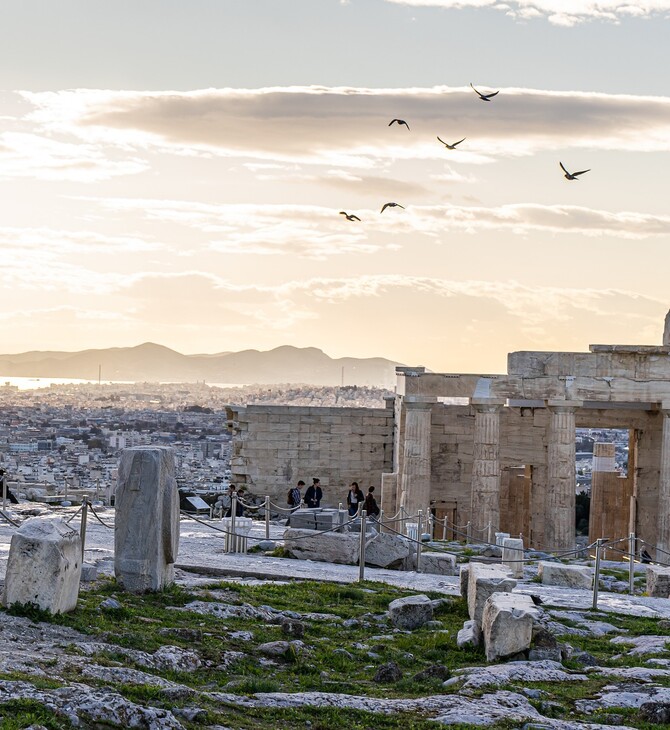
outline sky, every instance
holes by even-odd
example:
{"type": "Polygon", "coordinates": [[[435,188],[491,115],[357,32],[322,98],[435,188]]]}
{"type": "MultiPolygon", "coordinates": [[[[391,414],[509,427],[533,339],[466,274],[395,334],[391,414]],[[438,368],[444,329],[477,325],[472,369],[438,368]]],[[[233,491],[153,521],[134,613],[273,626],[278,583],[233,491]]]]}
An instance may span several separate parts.
{"type": "Polygon", "coordinates": [[[670,307],[670,74],[670,0],[628,3],[620,0],[161,0],[25,0],[4,5],[0,42],[0,353],[126,347],[152,341],[188,354],[294,346],[320,348],[333,357],[383,357],[440,372],[505,373],[507,352],[522,350],[586,351],[590,343],[661,344],[664,316],[670,307]],[[565,179],[559,161],[571,172],[589,170],[574,181],[565,179]],[[500,92],[485,103],[469,85],[486,94],[500,92]]]}

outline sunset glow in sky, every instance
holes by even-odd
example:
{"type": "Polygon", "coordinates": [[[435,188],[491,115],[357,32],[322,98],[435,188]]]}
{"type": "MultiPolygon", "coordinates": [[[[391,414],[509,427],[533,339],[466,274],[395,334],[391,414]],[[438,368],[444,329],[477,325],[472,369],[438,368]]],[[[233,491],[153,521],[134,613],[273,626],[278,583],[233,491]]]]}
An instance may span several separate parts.
{"type": "Polygon", "coordinates": [[[503,372],[508,350],[585,350],[589,343],[660,344],[664,316],[670,306],[670,43],[670,0],[627,3],[611,0],[146,0],[22,0],[4,8],[0,39],[0,353],[130,346],[150,340],[189,354],[282,346],[317,346],[332,356],[380,356],[444,372],[503,372]],[[591,169],[576,182],[564,179],[559,160],[571,171],[591,169]],[[490,103],[480,101],[468,84],[484,92],[501,91],[490,103]],[[466,138],[454,151],[446,149],[435,137],[451,142],[466,138]],[[407,120],[410,128],[388,124],[393,117],[407,120]],[[340,211],[356,214],[362,221],[347,221],[340,211]],[[390,201],[404,205],[379,212],[390,201]]]}

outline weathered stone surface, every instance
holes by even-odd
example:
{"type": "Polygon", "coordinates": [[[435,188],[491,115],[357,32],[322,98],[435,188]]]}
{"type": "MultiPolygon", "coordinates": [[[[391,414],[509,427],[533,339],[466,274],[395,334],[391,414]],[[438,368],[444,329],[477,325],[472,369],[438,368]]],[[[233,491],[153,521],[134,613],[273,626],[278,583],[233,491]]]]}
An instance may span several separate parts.
{"type": "Polygon", "coordinates": [[[652,565],[648,565],[646,571],[646,592],[651,597],[655,597],[666,598],[670,597],[670,568],[652,565]]]}
{"type": "Polygon", "coordinates": [[[360,539],[358,535],[347,533],[323,533],[311,530],[300,530],[291,528],[284,531],[284,547],[292,557],[303,560],[310,560],[344,564],[357,564],[359,560],[360,539]]]}
{"type": "Polygon", "coordinates": [[[299,654],[303,652],[305,648],[304,642],[298,640],[290,641],[284,641],[280,640],[265,643],[258,646],[257,648],[260,653],[271,657],[280,658],[287,657],[292,652],[299,654]]]}
{"type": "Polygon", "coordinates": [[[374,675],[374,681],[378,683],[394,683],[402,679],[402,671],[396,662],[391,661],[378,667],[374,675]]]}
{"type": "Polygon", "coordinates": [[[482,623],[482,616],[484,605],[489,596],[496,592],[507,592],[512,591],[516,584],[508,569],[502,566],[477,563],[471,563],[469,572],[468,595],[468,607],[470,618],[474,620],[480,627],[482,623]]]}
{"type": "Polygon", "coordinates": [[[397,628],[408,630],[413,630],[420,627],[428,621],[432,620],[433,616],[433,606],[431,600],[423,594],[393,600],[389,605],[389,618],[392,624],[397,628]]]}
{"type": "Polygon", "coordinates": [[[158,591],[174,582],[174,565],[177,555],[179,539],[179,500],[175,475],[174,451],[166,447],[138,447],[123,450],[119,465],[118,485],[116,493],[115,540],[115,576],[124,588],[132,592],[158,591]]]}
{"type": "Polygon", "coordinates": [[[467,563],[460,566],[459,576],[460,580],[459,583],[460,589],[460,593],[462,598],[467,601],[468,597],[469,580],[470,570],[470,565],[471,564],[467,563]]]}
{"type": "Polygon", "coordinates": [[[526,651],[531,645],[533,626],[539,617],[539,613],[529,596],[509,593],[493,593],[487,600],[484,606],[482,617],[482,629],[487,660],[492,661],[526,651]]]}
{"type": "Polygon", "coordinates": [[[480,641],[480,633],[481,633],[474,620],[469,620],[464,623],[463,628],[458,631],[457,638],[457,644],[458,648],[463,648],[467,646],[478,646],[480,641]]]}
{"type": "Polygon", "coordinates": [[[670,636],[662,636],[645,635],[637,637],[617,636],[611,639],[611,643],[617,645],[630,646],[634,647],[626,652],[627,655],[632,655],[657,654],[666,652],[668,643],[670,643],[670,636]]]}
{"type": "Polygon", "coordinates": [[[540,561],[538,564],[538,574],[543,584],[560,586],[572,588],[591,589],[593,581],[593,569],[588,566],[570,565],[565,565],[561,563],[546,561],[540,561]]]}
{"type": "Polygon", "coordinates": [[[503,539],[502,544],[502,563],[511,570],[512,574],[515,578],[523,578],[524,570],[524,557],[523,540],[519,538],[512,538],[508,537],[503,539]]]}
{"type": "Polygon", "coordinates": [[[386,533],[379,533],[367,545],[365,551],[365,564],[378,567],[386,567],[403,560],[408,557],[410,552],[409,543],[400,536],[386,533]]]}
{"type": "Polygon", "coordinates": [[[471,690],[494,686],[506,686],[514,682],[525,684],[540,682],[556,682],[585,681],[587,678],[585,674],[568,672],[560,663],[548,660],[539,662],[517,661],[502,664],[468,668],[454,671],[454,676],[466,676],[461,688],[471,690]]]}
{"type": "Polygon", "coordinates": [[[420,568],[421,572],[426,573],[453,576],[458,574],[457,560],[456,556],[448,553],[428,552],[422,552],[420,562],[420,568]]]}
{"type": "Polygon", "coordinates": [[[76,609],[81,572],[81,543],[79,533],[60,519],[30,518],[12,535],[7,567],[3,600],[5,606],[32,603],[51,613],[64,613],[76,609]]]}

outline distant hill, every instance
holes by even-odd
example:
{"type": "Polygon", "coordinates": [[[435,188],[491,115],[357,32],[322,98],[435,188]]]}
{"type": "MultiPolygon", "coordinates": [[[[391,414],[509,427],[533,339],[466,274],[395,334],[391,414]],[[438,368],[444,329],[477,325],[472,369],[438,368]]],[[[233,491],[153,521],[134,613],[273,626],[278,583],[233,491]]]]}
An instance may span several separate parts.
{"type": "Polygon", "coordinates": [[[78,352],[36,351],[10,355],[0,355],[0,376],[16,377],[72,378],[97,380],[100,366],[102,381],[159,381],[252,384],[299,383],[321,385],[355,385],[391,387],[395,384],[395,365],[399,364],[383,358],[331,358],[319,349],[284,346],[268,351],[248,350],[215,354],[184,355],[166,347],[152,343],[145,343],[136,347],[87,350],[78,352]]]}

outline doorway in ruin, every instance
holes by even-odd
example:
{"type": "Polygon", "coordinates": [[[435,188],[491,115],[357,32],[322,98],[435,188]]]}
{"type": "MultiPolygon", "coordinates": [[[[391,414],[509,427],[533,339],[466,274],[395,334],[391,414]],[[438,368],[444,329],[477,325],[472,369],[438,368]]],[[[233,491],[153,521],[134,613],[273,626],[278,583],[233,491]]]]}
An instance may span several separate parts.
{"type": "MultiPolygon", "coordinates": [[[[634,510],[635,482],[635,431],[627,429],[587,428],[576,429],[576,535],[588,536],[589,544],[600,538],[616,539],[627,537],[635,520],[634,510]]],[[[608,551],[607,558],[617,560],[616,550],[608,551]]]]}
{"type": "Polygon", "coordinates": [[[516,465],[504,467],[501,471],[500,504],[500,528],[502,532],[506,532],[515,537],[520,536],[530,538],[531,534],[531,498],[533,469],[532,465],[516,465]]]}

